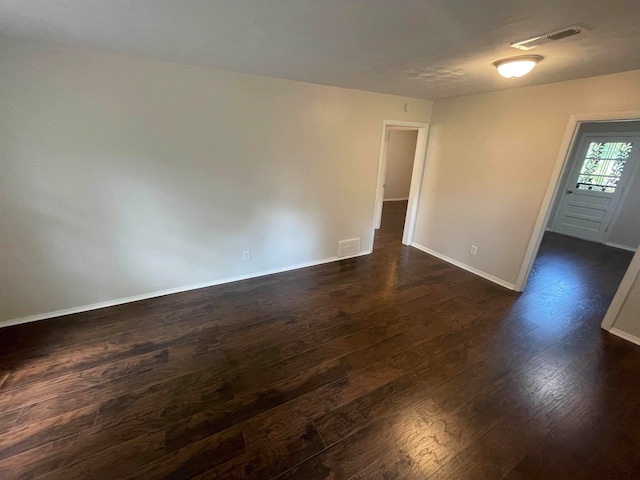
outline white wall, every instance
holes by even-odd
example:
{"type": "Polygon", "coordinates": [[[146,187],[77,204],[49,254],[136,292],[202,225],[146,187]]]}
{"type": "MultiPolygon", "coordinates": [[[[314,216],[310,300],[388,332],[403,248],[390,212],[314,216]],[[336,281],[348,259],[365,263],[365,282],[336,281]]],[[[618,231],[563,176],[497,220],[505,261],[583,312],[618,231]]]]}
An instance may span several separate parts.
{"type": "Polygon", "coordinates": [[[433,111],[425,177],[423,182],[415,240],[419,244],[512,284],[516,281],[551,174],[570,114],[578,114],[640,110],[640,70],[611,75],[437,101],[433,111]],[[470,244],[478,245],[478,256],[469,255],[470,244]]]}
{"type": "Polygon", "coordinates": [[[372,249],[372,227],[378,156],[383,119],[429,122],[432,102],[172,64],[130,57],[0,41],[0,321],[274,269],[335,257],[339,239],[360,237],[362,252],[372,249]],[[242,250],[251,249],[252,261],[242,262],[242,250]],[[402,109],[408,101],[410,114],[402,109]]]}
{"type": "Polygon", "coordinates": [[[417,141],[418,130],[394,129],[390,129],[388,133],[386,160],[386,168],[384,198],[385,200],[398,199],[408,199],[409,195],[413,165],[417,141]]]}

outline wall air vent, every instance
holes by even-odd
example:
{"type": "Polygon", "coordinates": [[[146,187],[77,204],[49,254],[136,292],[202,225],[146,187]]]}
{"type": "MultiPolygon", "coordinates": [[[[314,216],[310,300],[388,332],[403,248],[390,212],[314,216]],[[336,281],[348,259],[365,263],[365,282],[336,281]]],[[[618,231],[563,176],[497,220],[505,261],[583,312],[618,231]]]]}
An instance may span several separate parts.
{"type": "Polygon", "coordinates": [[[580,34],[584,28],[575,26],[566,29],[534,37],[529,39],[511,43],[510,46],[521,50],[529,50],[541,45],[560,40],[562,39],[580,34]]]}
{"type": "Polygon", "coordinates": [[[359,254],[360,248],[360,238],[354,238],[350,239],[339,241],[338,256],[339,258],[348,257],[354,256],[359,254]]]}

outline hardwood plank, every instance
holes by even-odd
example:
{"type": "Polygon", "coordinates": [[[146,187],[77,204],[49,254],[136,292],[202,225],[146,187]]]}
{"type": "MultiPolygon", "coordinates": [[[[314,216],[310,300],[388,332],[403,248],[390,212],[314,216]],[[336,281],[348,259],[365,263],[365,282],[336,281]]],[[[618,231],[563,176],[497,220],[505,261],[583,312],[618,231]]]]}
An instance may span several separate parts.
{"type": "Polygon", "coordinates": [[[10,457],[60,438],[74,434],[83,429],[91,427],[94,423],[97,412],[97,405],[62,415],[58,417],[38,423],[22,428],[15,429],[0,436],[0,460],[10,457]]]}
{"type": "Polygon", "coordinates": [[[131,472],[154,460],[163,456],[165,451],[164,446],[164,431],[155,431],[121,443],[113,447],[100,451],[88,458],[78,459],[78,462],[50,472],[37,478],[43,480],[83,480],[91,478],[123,478],[131,472]]]}
{"type": "Polygon", "coordinates": [[[266,478],[272,478],[322,451],[325,447],[313,424],[307,424],[299,427],[294,431],[280,432],[276,442],[271,439],[258,445],[254,443],[252,447],[247,446],[247,452],[219,466],[207,471],[195,478],[201,479],[222,479],[226,480],[235,479],[249,480],[253,479],[258,480],[266,478]]]}
{"type": "MultiPolygon", "coordinates": [[[[100,456],[113,461],[117,456],[101,453],[106,450],[117,452],[120,446],[136,439],[147,438],[151,434],[160,433],[162,440],[162,453],[165,453],[164,442],[165,436],[164,429],[158,427],[148,420],[149,413],[143,411],[138,414],[134,423],[124,420],[108,426],[98,425],[85,429],[71,435],[38,446],[0,462],[0,478],[32,479],[54,471],[63,472],[74,467],[78,462],[100,456]],[[64,451],[64,455],[59,454],[64,451]]],[[[130,420],[132,415],[126,415],[130,420]]]]}
{"type": "MultiPolygon", "coordinates": [[[[420,411],[419,419],[425,427],[424,434],[415,427],[406,430],[386,452],[361,474],[362,478],[380,479],[390,477],[409,478],[441,472],[443,478],[456,478],[471,474],[467,470],[471,466],[477,469],[475,473],[500,470],[488,455],[483,462],[477,458],[469,465],[468,461],[472,451],[477,449],[478,439],[483,437],[505,418],[509,418],[509,424],[525,423],[533,411],[540,419],[537,432],[547,432],[542,427],[549,422],[550,415],[562,402],[574,398],[566,394],[567,384],[572,384],[567,376],[558,381],[559,371],[552,380],[542,377],[533,381],[516,373],[507,381],[500,379],[489,392],[481,393],[453,412],[447,412],[434,403],[426,409],[420,405],[429,405],[430,400],[419,402],[414,406],[401,405],[395,410],[404,411],[420,411]],[[410,452],[411,461],[407,461],[403,456],[402,452],[410,452]]],[[[574,375],[572,379],[580,384],[579,378],[574,375]]]]}
{"type": "Polygon", "coordinates": [[[202,342],[205,337],[209,343],[217,343],[215,335],[216,329],[205,329],[198,327],[193,330],[186,326],[180,328],[159,326],[154,329],[153,341],[148,341],[149,336],[142,332],[127,332],[113,337],[103,338],[84,343],[82,349],[70,345],[30,357],[26,362],[24,356],[21,358],[19,368],[11,372],[11,381],[3,385],[4,389],[25,387],[32,383],[51,379],[132,357],[155,351],[160,351],[169,347],[195,340],[202,342]]]}
{"type": "Polygon", "coordinates": [[[21,413],[22,409],[20,408],[0,414],[0,435],[12,429],[21,413]]]}
{"type": "Polygon", "coordinates": [[[25,427],[33,423],[51,418],[101,402],[104,398],[96,393],[115,385],[138,383],[137,374],[142,375],[166,364],[168,359],[166,350],[131,358],[66,376],[47,382],[43,382],[32,387],[11,391],[0,400],[0,404],[11,406],[26,403],[16,423],[16,427],[25,427]],[[35,398],[43,400],[32,403],[35,398]]]}
{"type": "MultiPolygon", "coordinates": [[[[156,358],[160,360],[149,368],[142,368],[133,375],[115,376],[93,384],[80,383],[77,388],[70,388],[71,391],[26,406],[19,419],[19,424],[23,426],[92,404],[108,401],[120,395],[123,391],[137,392],[147,389],[159,389],[158,385],[162,385],[171,390],[182,388],[186,394],[191,385],[204,386],[213,383],[218,383],[226,374],[227,365],[223,362],[217,363],[223,356],[223,352],[215,349],[210,359],[200,351],[198,344],[187,344],[177,347],[171,347],[169,351],[170,359],[163,354],[159,358],[155,352],[150,353],[151,358],[156,358]],[[202,368],[210,362],[216,362],[214,367],[202,368]]],[[[142,356],[143,364],[147,356],[142,356]]],[[[52,385],[51,381],[46,383],[52,385]]]]}
{"type": "MultiPolygon", "coordinates": [[[[430,352],[423,357],[410,357],[414,360],[407,365],[402,357],[402,365],[398,365],[397,358],[391,359],[388,363],[399,368],[402,375],[390,382],[368,393],[363,392],[358,398],[314,420],[325,442],[330,445],[368,424],[381,416],[387,415],[409,403],[422,400],[426,394],[430,398],[439,398],[438,391],[447,399],[450,392],[455,391],[467,400],[470,394],[480,392],[482,386],[492,385],[489,379],[498,380],[509,370],[503,367],[500,371],[484,377],[479,377],[480,371],[477,366],[489,367],[481,360],[487,353],[470,353],[475,346],[475,339],[469,339],[467,343],[461,342],[447,350],[431,351],[431,342],[426,342],[420,350],[430,352]],[[479,385],[470,383],[472,388],[468,388],[469,373],[466,369],[471,369],[471,376],[475,379],[480,378],[485,381],[479,385]],[[459,373],[464,373],[462,385],[454,380],[459,373]],[[457,383],[458,389],[453,389],[457,383]],[[459,388],[464,389],[460,394],[459,388]]],[[[432,341],[437,344],[438,337],[432,341]]]]}
{"type": "Polygon", "coordinates": [[[181,480],[192,477],[215,466],[244,453],[245,449],[241,429],[234,427],[190,444],[163,457],[158,462],[151,462],[126,478],[159,478],[181,480]]]}
{"type": "MultiPolygon", "coordinates": [[[[62,467],[73,463],[83,456],[76,456],[77,452],[81,455],[83,451],[81,446],[87,446],[85,453],[94,454],[92,450],[93,444],[85,442],[85,438],[82,434],[92,429],[88,429],[81,432],[64,437],[27,450],[22,453],[17,454],[0,461],[0,478],[8,478],[14,480],[29,480],[48,473],[62,467]]],[[[108,438],[102,438],[103,443],[107,443],[104,448],[111,446],[108,442],[108,438]]]]}
{"type": "Polygon", "coordinates": [[[434,427],[430,430],[420,417],[419,413],[405,411],[395,413],[369,425],[335,445],[281,475],[278,479],[298,479],[302,478],[310,480],[317,479],[348,479],[393,450],[400,435],[409,434],[415,440],[413,444],[417,449],[421,443],[414,435],[425,437],[438,435],[438,429],[441,435],[445,432],[434,427]]]}
{"type": "Polygon", "coordinates": [[[402,371],[387,365],[382,362],[367,369],[361,370],[355,374],[349,375],[329,384],[323,386],[286,403],[256,416],[247,421],[243,426],[248,446],[255,444],[264,444],[271,441],[276,442],[282,437],[286,436],[330,411],[386,384],[402,375],[402,371]]]}
{"type": "Polygon", "coordinates": [[[8,411],[29,404],[33,398],[46,399],[92,387],[111,380],[142,372],[168,362],[168,350],[161,350],[129,358],[79,372],[56,378],[52,381],[39,383],[30,387],[15,389],[4,392],[0,398],[0,411],[8,411]]]}
{"type": "Polygon", "coordinates": [[[167,451],[172,451],[197,440],[216,433],[235,424],[241,423],[259,414],[267,411],[301,395],[345,376],[344,372],[338,362],[334,362],[321,365],[313,370],[281,382],[272,388],[238,398],[216,408],[209,409],[195,414],[190,417],[167,426],[167,451]]]}
{"type": "Polygon", "coordinates": [[[337,360],[344,356],[378,342],[387,337],[387,333],[376,328],[372,328],[358,332],[348,336],[336,339],[332,342],[319,347],[271,364],[263,368],[245,371],[232,379],[234,391],[239,395],[250,393],[266,388],[271,385],[321,364],[337,360]]]}

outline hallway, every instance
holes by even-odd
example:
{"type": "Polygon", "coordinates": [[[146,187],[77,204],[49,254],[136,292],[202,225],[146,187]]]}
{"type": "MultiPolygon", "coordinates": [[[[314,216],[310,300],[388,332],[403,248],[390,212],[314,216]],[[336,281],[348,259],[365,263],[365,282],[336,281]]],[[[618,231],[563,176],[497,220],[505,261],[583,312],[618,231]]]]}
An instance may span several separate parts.
{"type": "Polygon", "coordinates": [[[383,205],[381,225],[380,229],[376,230],[374,245],[374,251],[396,247],[400,246],[401,244],[408,201],[385,201],[383,205]]]}

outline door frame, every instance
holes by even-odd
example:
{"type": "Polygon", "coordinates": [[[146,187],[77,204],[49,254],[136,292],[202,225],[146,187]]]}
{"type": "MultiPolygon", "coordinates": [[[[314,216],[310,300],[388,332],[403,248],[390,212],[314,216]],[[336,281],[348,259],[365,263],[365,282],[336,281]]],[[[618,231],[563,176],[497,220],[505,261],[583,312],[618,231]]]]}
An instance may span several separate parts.
{"type": "Polygon", "coordinates": [[[423,123],[394,120],[383,120],[379,154],[372,235],[372,246],[375,230],[380,228],[382,215],[384,187],[387,163],[387,141],[389,127],[403,127],[418,131],[412,171],[408,203],[404,226],[402,241],[403,245],[410,245],[413,241],[423,175],[425,169],[429,127],[429,123],[423,123]]]}
{"type": "MultiPolygon", "coordinates": [[[[582,156],[586,150],[590,140],[601,139],[610,141],[620,141],[626,137],[635,139],[640,146],[640,133],[610,131],[612,132],[595,133],[587,132],[581,135],[578,128],[576,132],[575,146],[570,153],[566,163],[565,170],[561,176],[561,183],[558,194],[552,203],[551,208],[554,212],[550,230],[557,231],[557,223],[562,216],[563,212],[561,208],[563,202],[564,192],[568,189],[573,189],[572,184],[579,173],[581,164],[585,160],[582,156]]],[[[629,191],[629,185],[633,183],[640,164],[640,150],[636,149],[630,159],[634,160],[619,183],[619,190],[614,192],[613,205],[610,211],[606,212],[602,223],[605,229],[597,243],[607,244],[612,231],[611,227],[615,224],[629,191]]],[[[604,122],[590,122],[594,123],[606,123],[604,122]]]]}
{"type": "Polygon", "coordinates": [[[574,114],[569,116],[562,141],[542,203],[529,242],[515,285],[514,291],[523,292],[529,277],[551,214],[552,208],[562,189],[564,176],[567,170],[571,154],[578,140],[578,131],[581,123],[640,121],[640,110],[630,110],[632,111],[574,114]]]}

